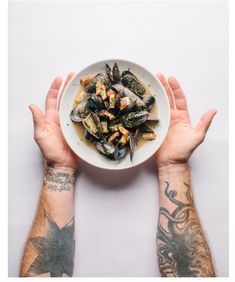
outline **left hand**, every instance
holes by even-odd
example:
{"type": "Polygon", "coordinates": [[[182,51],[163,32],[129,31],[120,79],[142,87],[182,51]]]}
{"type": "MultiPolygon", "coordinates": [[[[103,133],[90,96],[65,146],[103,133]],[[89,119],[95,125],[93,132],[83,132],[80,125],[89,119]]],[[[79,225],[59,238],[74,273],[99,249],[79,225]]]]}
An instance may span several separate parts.
{"type": "MultiPolygon", "coordinates": [[[[55,167],[75,170],[77,166],[78,162],[78,158],[68,145],[65,140],[62,133],[59,120],[59,113],[57,109],[57,97],[62,84],[62,80],[60,77],[56,77],[53,82],[48,92],[46,99],[45,114],[35,105],[30,105],[29,107],[31,111],[33,116],[34,128],[34,138],[40,148],[43,155],[47,163],[55,167]]],[[[68,83],[74,75],[74,73],[69,73],[65,83],[64,89],[68,83]]]]}
{"type": "Polygon", "coordinates": [[[174,164],[179,164],[186,163],[195,149],[203,142],[207,132],[214,117],[217,111],[215,110],[210,110],[205,113],[201,118],[196,127],[192,126],[189,115],[186,98],[180,85],[178,81],[174,77],[170,77],[167,81],[163,75],[159,73],[158,77],[166,91],[169,100],[170,108],[170,112],[171,118],[168,133],[163,143],[155,155],[156,165],[157,163],[158,168],[169,165],[174,164]]]}

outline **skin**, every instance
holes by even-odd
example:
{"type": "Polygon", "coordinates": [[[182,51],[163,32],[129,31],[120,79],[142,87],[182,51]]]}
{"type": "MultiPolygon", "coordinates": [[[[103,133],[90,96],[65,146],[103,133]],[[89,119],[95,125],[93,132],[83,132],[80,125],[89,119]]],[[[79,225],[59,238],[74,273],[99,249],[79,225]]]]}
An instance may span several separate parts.
{"type": "MultiPolygon", "coordinates": [[[[215,114],[216,110],[211,110],[205,113],[195,128],[191,125],[185,97],[179,83],[172,76],[167,81],[161,73],[157,76],[165,88],[169,99],[171,110],[171,121],[168,134],[164,142],[154,157],[158,168],[160,200],[159,220],[157,241],[158,261],[160,271],[162,276],[214,276],[214,269],[209,248],[201,227],[192,198],[192,192],[190,184],[190,171],[188,160],[195,148],[204,140],[206,133],[215,114]],[[184,231],[179,231],[175,223],[181,217],[181,226],[184,226],[184,231]],[[184,242],[189,242],[195,242],[193,252],[184,242]],[[185,218],[183,218],[180,210],[183,206],[185,218]],[[175,198],[170,196],[174,189],[175,198]],[[169,238],[175,245],[169,245],[169,238]],[[179,210],[176,203],[176,199],[180,205],[179,210]],[[164,237],[166,230],[168,238],[164,237]],[[188,228],[193,226],[197,228],[188,228]]],[[[63,80],[58,76],[53,82],[48,92],[45,108],[45,114],[35,105],[28,106],[32,113],[34,125],[34,137],[45,159],[45,170],[43,184],[36,214],[24,251],[21,263],[20,276],[72,276],[74,252],[74,185],[77,166],[79,160],[66,143],[61,131],[57,106],[57,99],[63,80]]],[[[63,89],[72,77],[75,73],[69,73],[63,89]]]]}
{"type": "Polygon", "coordinates": [[[188,161],[193,152],[204,140],[213,118],[216,114],[216,110],[209,110],[202,116],[196,127],[192,126],[190,119],[185,96],[179,82],[173,77],[169,77],[167,81],[163,74],[158,74],[158,78],[164,87],[168,96],[171,110],[171,120],[169,130],[165,141],[155,155],[155,159],[158,170],[160,205],[158,225],[157,244],[158,263],[160,272],[162,276],[184,277],[206,277],[215,276],[215,272],[209,247],[201,226],[197,212],[194,203],[191,185],[190,169],[188,161]]]}
{"type": "MultiPolygon", "coordinates": [[[[45,159],[45,168],[44,179],[36,214],[24,251],[21,263],[20,276],[42,277],[59,276],[72,276],[73,268],[73,261],[75,248],[74,231],[74,188],[75,176],[78,163],[78,158],[71,150],[67,144],[62,134],[59,121],[59,114],[57,108],[57,99],[62,83],[62,79],[58,76],[53,82],[47,94],[45,108],[45,115],[36,105],[30,105],[29,107],[32,113],[34,125],[34,138],[38,145],[45,159]]],[[[73,77],[74,73],[70,73],[67,78],[63,88],[65,88],[70,79],[73,77]]]]}

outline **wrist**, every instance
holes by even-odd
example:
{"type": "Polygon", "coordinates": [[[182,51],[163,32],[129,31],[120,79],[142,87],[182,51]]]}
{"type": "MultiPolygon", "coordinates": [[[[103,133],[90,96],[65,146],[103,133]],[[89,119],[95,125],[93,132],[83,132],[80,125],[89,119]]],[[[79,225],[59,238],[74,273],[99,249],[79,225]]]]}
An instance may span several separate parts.
{"type": "Polygon", "coordinates": [[[178,160],[174,161],[170,160],[171,161],[158,161],[157,157],[156,160],[156,165],[158,169],[166,167],[171,167],[183,165],[188,164],[188,160],[186,159],[178,160]]]}
{"type": "Polygon", "coordinates": [[[75,173],[75,169],[65,166],[52,165],[47,163],[46,163],[44,171],[44,176],[43,181],[44,185],[46,185],[48,189],[48,191],[58,191],[60,192],[65,191],[69,191],[73,190],[76,176],[75,173]]]}
{"type": "Polygon", "coordinates": [[[45,169],[49,169],[53,170],[57,172],[63,172],[76,175],[76,167],[71,165],[72,166],[66,165],[57,164],[46,161],[45,162],[45,169]]]}
{"type": "Polygon", "coordinates": [[[190,167],[188,163],[189,162],[183,162],[181,163],[174,163],[166,164],[162,166],[158,167],[158,176],[160,184],[160,189],[161,189],[166,186],[162,185],[166,182],[173,184],[176,187],[181,187],[183,182],[187,182],[187,184],[190,180],[190,167]]]}

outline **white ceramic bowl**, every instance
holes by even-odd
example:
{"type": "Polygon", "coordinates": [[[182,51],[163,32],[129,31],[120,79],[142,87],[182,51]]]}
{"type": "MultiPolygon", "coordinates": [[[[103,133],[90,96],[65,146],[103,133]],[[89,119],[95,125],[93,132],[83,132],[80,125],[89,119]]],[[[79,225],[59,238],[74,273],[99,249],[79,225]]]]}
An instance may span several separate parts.
{"type": "Polygon", "coordinates": [[[67,142],[73,151],[82,159],[92,165],[105,169],[118,170],[130,168],[142,163],[151,157],[157,150],[163,142],[168,130],[170,119],[170,110],[167,95],[161,83],[148,71],[140,65],[124,60],[105,60],[92,64],[76,74],[67,86],[63,94],[60,105],[60,122],[63,134],[67,142]],[[70,113],[72,109],[75,96],[80,86],[80,79],[87,75],[94,75],[100,72],[104,72],[105,63],[108,63],[111,67],[116,61],[121,71],[129,68],[141,80],[150,86],[149,88],[156,98],[158,111],[158,116],[160,120],[160,125],[156,128],[157,138],[154,140],[145,142],[140,148],[136,149],[132,163],[130,160],[129,154],[127,154],[125,158],[120,161],[113,161],[108,159],[97,151],[90,148],[85,142],[81,141],[73,123],[70,119],[70,113]]]}

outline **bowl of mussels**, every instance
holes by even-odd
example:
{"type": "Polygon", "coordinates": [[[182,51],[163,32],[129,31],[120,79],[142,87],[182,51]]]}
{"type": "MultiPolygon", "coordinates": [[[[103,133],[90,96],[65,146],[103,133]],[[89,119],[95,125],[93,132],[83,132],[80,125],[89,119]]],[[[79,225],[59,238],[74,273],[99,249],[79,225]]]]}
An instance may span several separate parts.
{"type": "Polygon", "coordinates": [[[123,60],[105,60],[91,65],[76,74],[67,86],[61,98],[59,114],[62,131],[66,141],[74,152],[83,160],[95,166],[106,169],[118,170],[133,167],[149,159],[157,150],[163,142],[168,130],[170,119],[170,111],[168,99],[164,89],[159,80],[143,67],[137,64],[123,60]]]}

